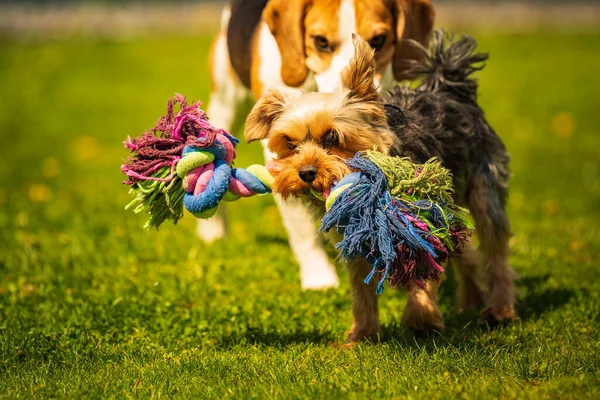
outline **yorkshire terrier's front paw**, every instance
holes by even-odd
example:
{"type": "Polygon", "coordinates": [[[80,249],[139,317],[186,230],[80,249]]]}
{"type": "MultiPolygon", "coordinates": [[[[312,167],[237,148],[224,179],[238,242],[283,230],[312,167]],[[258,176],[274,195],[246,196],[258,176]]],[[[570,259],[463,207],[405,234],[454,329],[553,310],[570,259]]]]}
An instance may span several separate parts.
{"type": "Polygon", "coordinates": [[[497,326],[501,324],[505,324],[514,321],[519,320],[513,305],[499,305],[495,306],[489,306],[483,309],[480,314],[480,323],[484,324],[488,324],[492,328],[497,326]]]}
{"type": "Polygon", "coordinates": [[[353,325],[350,330],[348,337],[345,343],[338,347],[345,348],[350,348],[363,341],[369,340],[375,342],[379,342],[382,338],[382,332],[379,324],[378,323],[362,327],[353,325]]]}
{"type": "Polygon", "coordinates": [[[411,330],[417,333],[427,333],[435,331],[439,332],[443,332],[445,328],[443,317],[437,307],[417,307],[408,305],[405,309],[402,318],[403,323],[411,330]]]}

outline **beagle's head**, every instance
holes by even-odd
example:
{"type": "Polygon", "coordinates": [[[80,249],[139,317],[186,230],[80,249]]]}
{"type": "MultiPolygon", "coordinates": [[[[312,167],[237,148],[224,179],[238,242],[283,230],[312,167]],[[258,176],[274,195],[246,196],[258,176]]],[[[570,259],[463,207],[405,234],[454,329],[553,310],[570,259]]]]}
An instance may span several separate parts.
{"type": "Polygon", "coordinates": [[[375,52],[376,69],[375,82],[377,86],[389,86],[388,80],[403,80],[408,60],[418,59],[424,54],[411,43],[411,39],[425,46],[433,26],[434,12],[429,0],[269,0],[263,14],[264,18],[276,40],[281,54],[282,62],[281,75],[286,85],[293,87],[300,86],[305,80],[309,71],[313,71],[319,92],[332,92],[338,84],[341,72],[354,55],[354,47],[351,34],[357,34],[366,40],[375,52]]]}

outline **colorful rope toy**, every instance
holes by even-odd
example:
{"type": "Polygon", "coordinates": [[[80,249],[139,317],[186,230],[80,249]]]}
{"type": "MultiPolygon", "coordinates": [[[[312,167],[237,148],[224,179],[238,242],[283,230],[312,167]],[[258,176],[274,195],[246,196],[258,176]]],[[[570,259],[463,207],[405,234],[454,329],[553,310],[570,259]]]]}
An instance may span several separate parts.
{"type": "Polygon", "coordinates": [[[473,227],[466,217],[468,211],[455,205],[452,199],[452,175],[437,160],[432,159],[424,164],[415,164],[407,158],[392,157],[373,151],[356,154],[348,163],[351,168],[358,171],[345,176],[332,190],[326,201],[326,213],[321,222],[321,230],[328,231],[335,228],[344,235],[342,241],[336,245],[345,259],[349,261],[361,255],[374,267],[364,282],[369,283],[376,271],[381,273],[377,293],[381,293],[387,277],[392,287],[401,286],[407,288],[428,279],[437,280],[443,271],[441,264],[450,257],[458,254],[461,244],[469,238],[473,227]]]}
{"type": "MultiPolygon", "coordinates": [[[[338,230],[344,237],[337,245],[345,259],[350,260],[361,256],[374,266],[364,282],[369,282],[377,271],[380,275],[378,293],[382,292],[386,279],[393,288],[398,285],[409,288],[428,279],[437,280],[443,271],[441,264],[449,258],[458,254],[461,244],[468,239],[472,231],[466,210],[455,205],[452,199],[452,177],[439,161],[431,160],[424,164],[415,164],[406,158],[390,157],[378,152],[368,151],[348,160],[349,165],[355,172],[348,175],[332,188],[326,200],[326,213],[321,223],[321,231],[338,230]]],[[[158,227],[169,218],[175,223],[183,216],[183,207],[199,218],[208,218],[215,214],[220,202],[271,192],[274,179],[263,165],[253,165],[246,169],[232,168],[238,140],[223,130],[213,127],[200,107],[200,102],[189,106],[183,96],[177,95],[168,101],[167,114],[158,121],[155,127],[134,139],[128,138],[125,143],[133,156],[120,169],[129,177],[124,183],[131,186],[130,193],[135,197],[125,208],[150,214],[144,228],[158,227]],[[175,105],[180,108],[176,114],[175,105]]]]}
{"type": "Polygon", "coordinates": [[[183,215],[182,206],[198,218],[208,218],[216,213],[220,201],[233,201],[240,198],[271,192],[273,178],[264,166],[253,165],[245,169],[231,167],[236,156],[235,147],[239,141],[223,130],[215,128],[209,123],[205,113],[200,108],[200,102],[189,106],[183,96],[177,95],[168,101],[167,114],[158,121],[156,126],[142,135],[132,139],[128,137],[125,144],[133,154],[128,163],[121,166],[121,170],[129,177],[124,183],[130,185],[134,198],[125,208],[133,208],[134,212],[147,212],[150,216],[144,228],[158,227],[167,219],[171,219],[175,224],[183,215]],[[177,104],[181,108],[176,115],[174,109],[177,104]]]}

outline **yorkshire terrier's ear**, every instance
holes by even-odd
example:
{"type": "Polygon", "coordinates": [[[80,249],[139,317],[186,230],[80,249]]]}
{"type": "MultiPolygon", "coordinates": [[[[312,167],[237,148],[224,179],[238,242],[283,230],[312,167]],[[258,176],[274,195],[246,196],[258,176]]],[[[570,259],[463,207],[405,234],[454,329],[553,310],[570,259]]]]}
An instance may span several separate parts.
{"type": "Polygon", "coordinates": [[[276,119],[281,115],[286,104],[286,95],[275,89],[271,89],[262,96],[257,102],[248,116],[246,120],[244,136],[247,142],[264,139],[268,137],[271,126],[276,119]]]}
{"type": "Polygon", "coordinates": [[[377,90],[374,84],[374,80],[376,65],[373,50],[368,43],[359,36],[353,34],[353,40],[355,48],[355,54],[348,66],[345,67],[341,74],[341,83],[343,88],[349,90],[348,98],[357,98],[367,101],[378,101],[378,95],[377,90]]]}

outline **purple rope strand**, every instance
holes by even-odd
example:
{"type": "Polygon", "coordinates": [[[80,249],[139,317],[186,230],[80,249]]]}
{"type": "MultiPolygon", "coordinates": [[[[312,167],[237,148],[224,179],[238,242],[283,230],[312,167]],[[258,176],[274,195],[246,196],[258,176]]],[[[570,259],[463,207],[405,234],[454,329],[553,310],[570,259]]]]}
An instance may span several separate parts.
{"type": "Polygon", "coordinates": [[[181,158],[182,151],[186,145],[203,148],[213,144],[217,136],[223,130],[211,126],[205,113],[200,109],[201,101],[188,106],[185,96],[178,94],[167,102],[167,113],[157,121],[154,127],[137,137],[133,138],[128,137],[124,144],[132,153],[127,163],[121,166],[122,172],[126,174],[129,179],[123,183],[134,186],[141,181],[152,181],[169,182],[174,179],[176,164],[181,158]],[[168,177],[162,178],[153,176],[157,171],[168,166],[171,171],[168,177]],[[178,104],[180,110],[176,113],[175,109],[178,104]]]}

